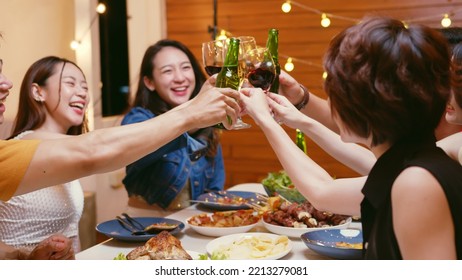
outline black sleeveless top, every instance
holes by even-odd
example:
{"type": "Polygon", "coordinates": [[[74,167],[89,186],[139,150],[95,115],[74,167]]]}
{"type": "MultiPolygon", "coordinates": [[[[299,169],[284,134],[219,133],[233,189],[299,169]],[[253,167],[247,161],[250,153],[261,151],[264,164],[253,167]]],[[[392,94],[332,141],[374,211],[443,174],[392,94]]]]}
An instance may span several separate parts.
{"type": "Polygon", "coordinates": [[[365,259],[403,259],[394,233],[392,221],[391,191],[392,185],[399,174],[408,167],[417,166],[426,169],[433,175],[443,188],[451,211],[455,230],[457,259],[462,259],[462,166],[445,154],[445,152],[436,146],[434,137],[430,137],[419,143],[414,142],[399,142],[394,145],[379,158],[369,174],[368,178],[362,190],[364,198],[361,204],[361,215],[363,231],[364,247],[363,253],[365,259]]]}

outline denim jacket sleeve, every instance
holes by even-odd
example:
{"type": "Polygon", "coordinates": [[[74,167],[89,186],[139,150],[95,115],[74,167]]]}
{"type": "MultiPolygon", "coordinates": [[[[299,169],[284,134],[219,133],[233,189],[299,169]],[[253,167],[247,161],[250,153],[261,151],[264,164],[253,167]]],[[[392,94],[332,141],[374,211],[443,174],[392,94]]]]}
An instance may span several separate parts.
{"type": "Polygon", "coordinates": [[[218,147],[217,153],[214,159],[214,175],[211,179],[205,190],[206,192],[213,191],[219,191],[224,189],[225,177],[225,173],[224,162],[222,152],[222,148],[220,144],[218,147]]]}

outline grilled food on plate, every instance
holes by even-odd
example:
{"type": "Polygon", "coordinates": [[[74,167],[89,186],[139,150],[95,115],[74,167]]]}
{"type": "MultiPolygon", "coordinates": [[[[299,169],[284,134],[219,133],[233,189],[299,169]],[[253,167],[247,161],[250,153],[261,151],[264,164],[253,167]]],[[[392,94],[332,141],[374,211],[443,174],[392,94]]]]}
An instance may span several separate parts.
{"type": "Polygon", "coordinates": [[[136,248],[130,252],[127,256],[127,260],[192,260],[192,258],[183,248],[180,241],[169,233],[168,231],[162,231],[156,236],[151,238],[142,246],[136,248]]]}

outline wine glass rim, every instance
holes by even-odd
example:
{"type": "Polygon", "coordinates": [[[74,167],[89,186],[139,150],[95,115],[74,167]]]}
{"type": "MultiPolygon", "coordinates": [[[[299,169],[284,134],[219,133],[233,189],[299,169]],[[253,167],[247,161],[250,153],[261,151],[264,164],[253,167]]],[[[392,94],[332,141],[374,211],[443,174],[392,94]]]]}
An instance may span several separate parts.
{"type": "Polygon", "coordinates": [[[210,44],[216,42],[225,42],[229,39],[215,39],[217,40],[213,40],[207,41],[202,43],[202,45],[205,45],[210,44]]]}
{"type": "Polygon", "coordinates": [[[256,48],[251,49],[246,52],[247,53],[263,52],[268,51],[269,53],[269,49],[266,47],[257,46],[256,48]]]}

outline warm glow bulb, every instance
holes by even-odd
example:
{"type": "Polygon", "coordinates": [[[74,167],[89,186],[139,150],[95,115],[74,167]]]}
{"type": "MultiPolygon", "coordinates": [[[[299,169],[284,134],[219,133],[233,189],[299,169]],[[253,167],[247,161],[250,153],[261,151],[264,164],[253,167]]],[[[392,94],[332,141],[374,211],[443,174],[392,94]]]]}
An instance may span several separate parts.
{"type": "Polygon", "coordinates": [[[70,43],[70,48],[73,50],[79,49],[77,48],[80,46],[80,42],[76,40],[74,40],[70,43]]]}
{"type": "Polygon", "coordinates": [[[282,4],[281,8],[284,13],[289,13],[291,9],[291,5],[290,1],[286,1],[286,2],[282,4]]]}
{"type": "Polygon", "coordinates": [[[331,22],[327,15],[324,12],[322,15],[321,26],[326,28],[330,26],[331,22]]]}
{"type": "Polygon", "coordinates": [[[326,79],[328,75],[326,71],[324,71],[322,75],[322,78],[325,80],[326,79]]]}
{"type": "Polygon", "coordinates": [[[451,19],[450,19],[448,14],[445,14],[442,20],[441,19],[441,23],[442,27],[446,28],[450,26],[451,26],[451,19]]]}
{"type": "Polygon", "coordinates": [[[105,13],[106,9],[106,8],[105,4],[101,3],[99,3],[96,8],[96,12],[100,14],[101,14],[105,13]]]}
{"type": "Polygon", "coordinates": [[[287,72],[290,72],[294,70],[294,65],[292,61],[292,58],[289,57],[287,60],[287,61],[284,67],[287,72]]]}
{"type": "Polygon", "coordinates": [[[225,40],[227,39],[226,30],[221,30],[220,33],[216,38],[216,40],[225,40]]]}

